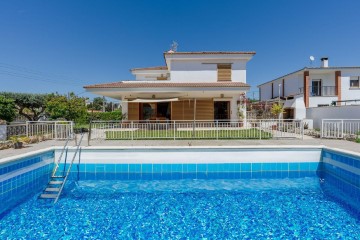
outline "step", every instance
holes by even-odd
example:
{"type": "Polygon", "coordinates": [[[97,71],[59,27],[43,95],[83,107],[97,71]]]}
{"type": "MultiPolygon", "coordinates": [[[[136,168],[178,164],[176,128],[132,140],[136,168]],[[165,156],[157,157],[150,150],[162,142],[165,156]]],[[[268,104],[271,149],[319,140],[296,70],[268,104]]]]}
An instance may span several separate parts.
{"type": "Polygon", "coordinates": [[[47,192],[59,192],[60,190],[60,188],[55,188],[49,187],[44,190],[47,192]]]}
{"type": "Polygon", "coordinates": [[[64,182],[62,181],[50,181],[49,184],[56,185],[61,184],[64,182]]]}
{"type": "Polygon", "coordinates": [[[42,194],[41,193],[40,198],[47,199],[53,199],[57,198],[57,194],[42,194]]]}

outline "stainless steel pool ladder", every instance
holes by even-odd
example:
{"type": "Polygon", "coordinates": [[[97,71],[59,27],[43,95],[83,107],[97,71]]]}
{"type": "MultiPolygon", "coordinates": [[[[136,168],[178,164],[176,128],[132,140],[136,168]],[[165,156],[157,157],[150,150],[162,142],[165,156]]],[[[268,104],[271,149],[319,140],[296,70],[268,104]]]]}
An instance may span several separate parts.
{"type": "MultiPolygon", "coordinates": [[[[82,134],[80,139],[76,147],[76,149],[70,164],[65,175],[59,176],[55,176],[56,170],[54,169],[53,173],[49,182],[47,186],[44,191],[44,193],[39,196],[39,198],[46,199],[54,199],[55,204],[58,200],[61,194],[71,170],[74,161],[78,153],[81,149],[81,147],[80,147],[84,134],[82,134]]],[[[55,167],[57,169],[58,167],[58,163],[55,167]]],[[[61,158],[62,157],[58,158],[61,159],[61,158]]]]}
{"type": "Polygon", "coordinates": [[[56,172],[58,168],[64,152],[65,152],[65,149],[67,152],[67,148],[66,148],[69,142],[73,137],[73,136],[74,135],[70,134],[67,139],[63,147],[57,162],[55,162],[55,166],[52,173],[51,177],[55,177],[56,172]]]}

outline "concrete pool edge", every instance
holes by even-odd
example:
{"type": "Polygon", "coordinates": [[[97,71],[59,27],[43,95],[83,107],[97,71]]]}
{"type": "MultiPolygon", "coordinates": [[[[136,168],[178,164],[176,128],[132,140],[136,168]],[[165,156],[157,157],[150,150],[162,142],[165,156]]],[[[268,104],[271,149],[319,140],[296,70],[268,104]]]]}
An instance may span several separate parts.
{"type": "MultiPolygon", "coordinates": [[[[205,149],[203,150],[209,149],[213,150],[220,149],[230,149],[234,150],[238,149],[241,150],[272,150],[270,149],[279,150],[292,150],[290,149],[299,150],[318,150],[318,149],[331,151],[352,156],[360,159],[360,153],[348,150],[337,148],[329,147],[325,145],[315,145],[311,146],[307,145],[285,145],[281,146],[277,145],[266,145],[262,146],[256,145],[247,145],[245,146],[82,146],[81,149],[84,150],[168,150],[177,149],[181,150],[200,149],[198,150],[205,149]]],[[[5,164],[20,160],[29,157],[44,153],[50,151],[62,150],[64,148],[61,146],[53,146],[45,148],[9,157],[0,158],[0,164],[5,164]]],[[[69,150],[75,150],[76,147],[70,145],[69,150]]]]}

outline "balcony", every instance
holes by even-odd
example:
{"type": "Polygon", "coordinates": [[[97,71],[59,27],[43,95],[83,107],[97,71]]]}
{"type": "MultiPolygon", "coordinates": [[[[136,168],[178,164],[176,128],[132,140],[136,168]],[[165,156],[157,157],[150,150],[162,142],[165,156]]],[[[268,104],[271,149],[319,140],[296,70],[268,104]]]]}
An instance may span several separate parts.
{"type": "MultiPolygon", "coordinates": [[[[335,87],[336,86],[324,86],[320,87],[316,86],[310,86],[309,89],[309,95],[310,97],[321,96],[336,96],[335,87]]],[[[304,88],[302,87],[300,88],[299,89],[299,93],[302,94],[304,93],[304,88]]]]}

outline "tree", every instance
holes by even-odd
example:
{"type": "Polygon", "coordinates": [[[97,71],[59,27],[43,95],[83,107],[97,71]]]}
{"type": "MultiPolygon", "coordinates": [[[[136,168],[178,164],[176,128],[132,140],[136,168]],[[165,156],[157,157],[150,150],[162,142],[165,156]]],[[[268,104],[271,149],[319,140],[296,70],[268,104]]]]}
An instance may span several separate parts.
{"type": "Polygon", "coordinates": [[[279,120],[281,118],[281,114],[285,112],[284,111],[282,105],[278,104],[273,104],[271,109],[271,113],[277,116],[278,116],[279,120]]]}
{"type": "Polygon", "coordinates": [[[103,109],[104,99],[101,97],[95,97],[91,103],[88,106],[87,105],[88,109],[94,110],[98,110],[98,111],[103,109]]]}
{"type": "Polygon", "coordinates": [[[5,120],[8,122],[10,122],[14,120],[16,116],[16,109],[15,104],[13,99],[10,99],[0,95],[0,120],[5,120]]]}
{"type": "Polygon", "coordinates": [[[14,100],[15,106],[19,114],[25,117],[30,121],[36,121],[41,117],[45,110],[45,104],[48,94],[38,94],[22,93],[2,92],[0,95],[4,96],[5,98],[9,98],[14,100]]]}
{"type": "Polygon", "coordinates": [[[79,121],[84,121],[87,117],[87,109],[85,105],[85,98],[77,97],[74,93],[70,93],[68,97],[64,95],[55,94],[51,94],[46,102],[46,111],[52,119],[65,118],[66,120],[78,122],[79,121]]]}

